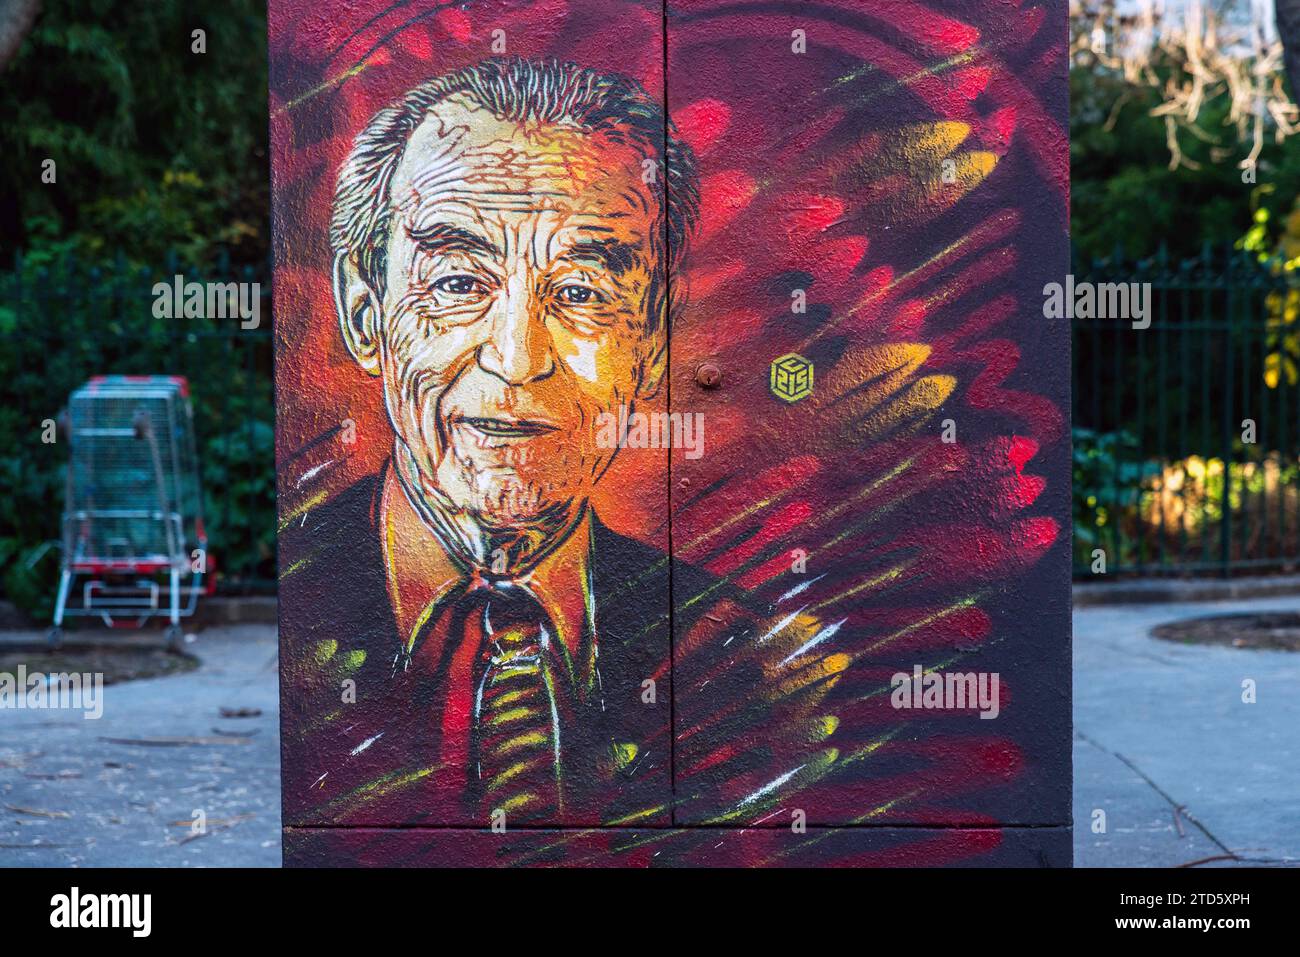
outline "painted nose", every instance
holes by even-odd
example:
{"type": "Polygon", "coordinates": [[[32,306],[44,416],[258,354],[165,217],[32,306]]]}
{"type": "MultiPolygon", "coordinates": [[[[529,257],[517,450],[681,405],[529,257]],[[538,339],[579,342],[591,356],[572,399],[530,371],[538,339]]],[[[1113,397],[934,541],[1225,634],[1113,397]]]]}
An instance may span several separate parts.
{"type": "Polygon", "coordinates": [[[491,335],[478,349],[478,363],[485,370],[510,385],[521,385],[550,376],[554,369],[550,338],[534,297],[514,288],[508,289],[495,316],[491,335]]]}

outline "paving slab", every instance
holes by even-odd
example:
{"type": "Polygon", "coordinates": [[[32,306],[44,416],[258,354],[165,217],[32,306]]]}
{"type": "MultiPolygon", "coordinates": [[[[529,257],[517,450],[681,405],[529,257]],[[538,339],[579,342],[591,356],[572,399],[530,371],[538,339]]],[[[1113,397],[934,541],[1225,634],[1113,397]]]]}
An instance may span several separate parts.
{"type": "Polygon", "coordinates": [[[1076,608],[1074,615],[1074,800],[1075,866],[1173,866],[1207,860],[1210,865],[1266,864],[1300,866],[1300,653],[1172,643],[1150,637],[1156,625],[1196,617],[1266,611],[1300,611],[1300,596],[1235,601],[1076,608]],[[1106,811],[1106,833],[1093,832],[1094,811],[1106,811]],[[1255,703],[1243,701],[1244,681],[1254,683],[1255,703]]]}
{"type": "MultiPolygon", "coordinates": [[[[214,626],[198,632],[186,648],[202,662],[196,671],[105,686],[102,718],[89,720],[74,710],[0,710],[0,866],[151,867],[218,866],[281,866],[277,636],[273,625],[214,626]],[[255,717],[222,718],[221,707],[260,711],[255,717]]],[[[9,642],[40,640],[40,633],[6,635],[9,642]]],[[[124,640],[149,640],[144,634],[124,640]]]]}
{"type": "MultiPolygon", "coordinates": [[[[1086,608],[1074,612],[1075,865],[1080,866],[1231,866],[1243,863],[1300,865],[1300,654],[1175,644],[1149,637],[1155,625],[1201,615],[1300,609],[1300,597],[1282,599],[1086,608]],[[1256,704],[1242,702],[1242,680],[1255,680],[1256,704]],[[1106,811],[1106,832],[1093,833],[1093,811],[1106,811]]],[[[103,718],[89,721],[72,711],[0,711],[0,866],[280,866],[277,635],[270,625],[239,625],[203,629],[189,648],[202,662],[194,672],[106,687],[103,718]],[[225,733],[243,743],[131,744],[122,740],[220,739],[225,733]],[[221,707],[258,708],[256,718],[222,719],[221,707]],[[196,837],[191,823],[197,810],[207,815],[207,832],[196,837]]],[[[11,640],[36,640],[40,634],[10,635],[11,640]]]]}

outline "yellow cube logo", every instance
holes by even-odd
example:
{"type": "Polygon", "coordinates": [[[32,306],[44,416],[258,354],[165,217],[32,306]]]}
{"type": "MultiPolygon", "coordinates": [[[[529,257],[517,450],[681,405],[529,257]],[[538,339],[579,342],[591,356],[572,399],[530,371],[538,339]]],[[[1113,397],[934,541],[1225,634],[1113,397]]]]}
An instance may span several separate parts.
{"type": "Polygon", "coordinates": [[[814,367],[811,361],[795,353],[790,353],[777,358],[771,363],[770,386],[773,395],[791,404],[812,394],[814,381],[814,367]]]}

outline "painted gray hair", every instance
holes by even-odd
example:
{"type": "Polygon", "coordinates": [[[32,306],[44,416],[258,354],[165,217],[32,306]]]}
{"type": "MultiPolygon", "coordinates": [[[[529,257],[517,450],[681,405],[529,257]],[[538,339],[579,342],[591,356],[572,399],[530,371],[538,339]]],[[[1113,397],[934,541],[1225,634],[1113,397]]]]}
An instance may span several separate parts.
{"type": "Polygon", "coordinates": [[[636,81],[616,74],[602,73],[567,62],[527,60],[516,56],[489,59],[424,82],[375,114],[358,136],[337,177],[330,234],[334,253],[353,257],[362,278],[382,297],[391,217],[390,182],[413,132],[437,104],[460,93],[504,121],[568,123],[591,132],[601,132],[628,144],[656,165],[658,181],[666,185],[667,203],[661,201],[652,243],[654,258],[647,330],[654,332],[662,315],[674,316],[678,303],[668,301],[668,273],[680,264],[699,211],[698,180],[693,152],[679,138],[661,106],[636,81]]]}

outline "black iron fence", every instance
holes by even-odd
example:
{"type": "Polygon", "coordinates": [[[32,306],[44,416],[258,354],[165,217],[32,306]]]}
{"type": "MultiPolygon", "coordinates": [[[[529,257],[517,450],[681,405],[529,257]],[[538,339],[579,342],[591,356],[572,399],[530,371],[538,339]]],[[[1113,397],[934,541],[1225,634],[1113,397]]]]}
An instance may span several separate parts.
{"type": "Polygon", "coordinates": [[[111,269],[90,267],[69,256],[38,262],[20,260],[0,280],[0,447],[8,451],[0,460],[0,593],[35,615],[43,614],[51,600],[58,550],[48,545],[59,537],[67,449],[51,438],[49,427],[75,388],[93,376],[103,374],[161,374],[186,376],[191,388],[209,550],[216,563],[218,589],[228,592],[270,591],[275,585],[275,502],[270,272],[218,263],[207,276],[188,274],[172,258],[155,269],[132,267],[121,258],[111,269]],[[230,291],[226,286],[186,309],[185,282],[249,284],[235,289],[250,306],[256,296],[257,319],[214,315],[208,306],[230,291]],[[162,303],[162,285],[174,289],[179,275],[182,293],[179,302],[162,303]]]}
{"type": "Polygon", "coordinates": [[[1104,288],[1087,316],[1073,320],[1074,514],[1075,572],[1080,578],[1105,573],[1179,574],[1290,570],[1300,563],[1300,441],[1300,263],[1264,262],[1239,251],[1206,248],[1198,258],[1172,263],[1165,254],[1133,263],[1117,257],[1074,266],[1075,286],[1121,283],[1138,296],[1149,283],[1149,327],[1130,313],[1119,318],[1107,307],[1120,300],[1117,287],[1104,288]]]}

